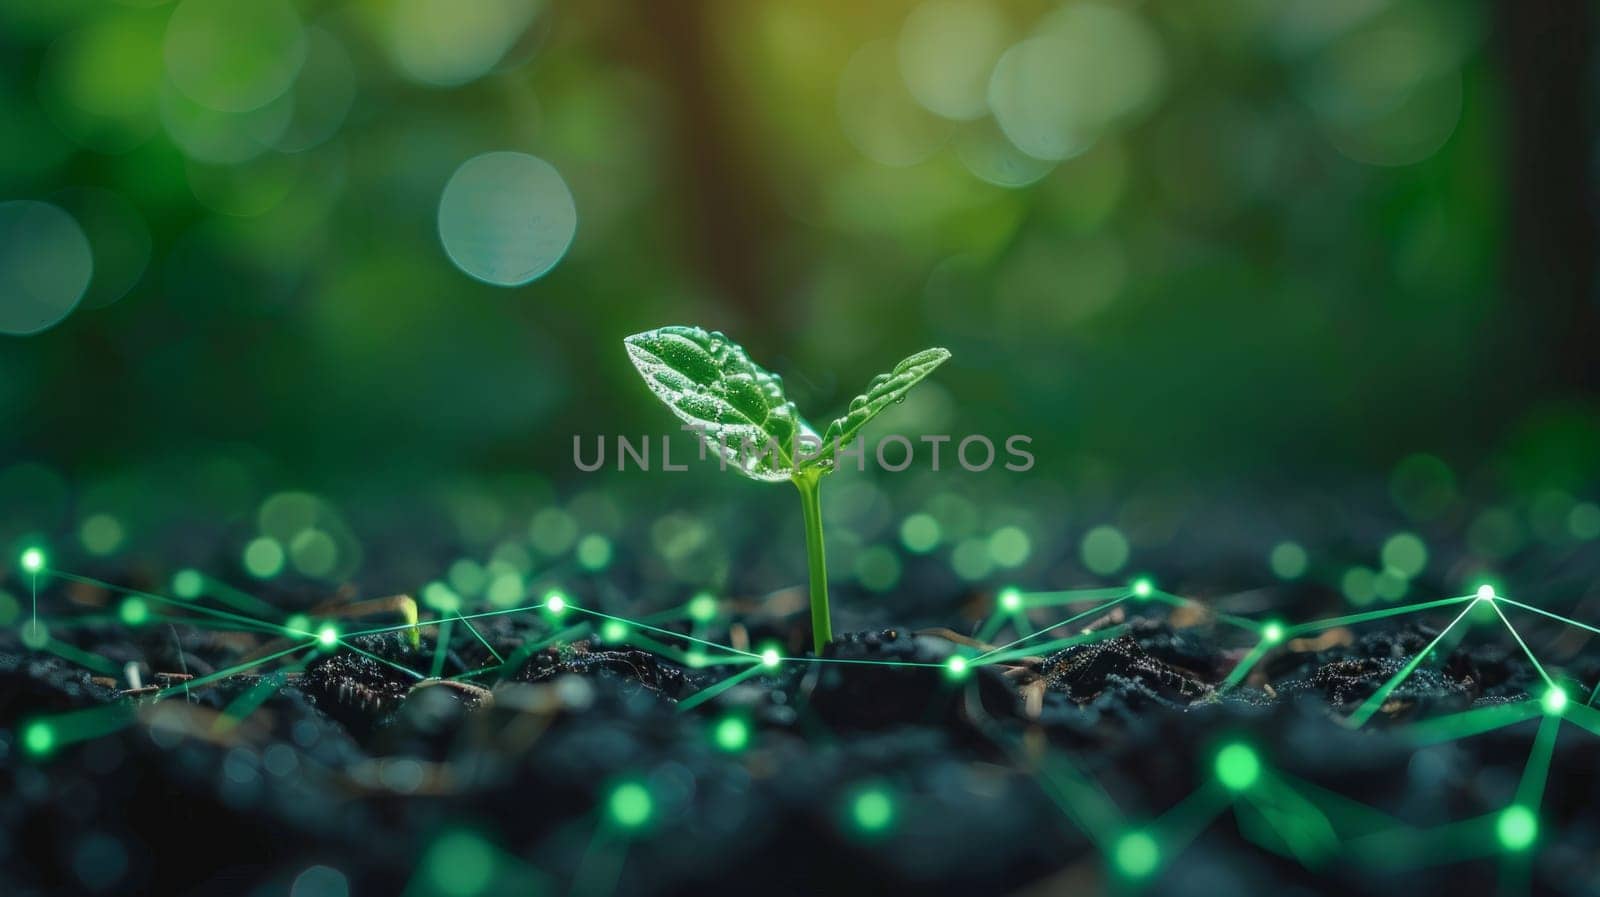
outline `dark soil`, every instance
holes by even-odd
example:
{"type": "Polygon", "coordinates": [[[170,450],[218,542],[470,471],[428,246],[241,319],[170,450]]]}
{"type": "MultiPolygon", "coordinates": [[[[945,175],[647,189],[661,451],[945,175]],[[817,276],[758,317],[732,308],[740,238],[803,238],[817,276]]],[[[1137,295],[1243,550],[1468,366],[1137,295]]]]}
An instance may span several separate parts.
{"type": "MultiPolygon", "coordinates": [[[[1404,733],[1408,721],[1525,697],[1540,686],[1536,671],[1503,639],[1467,639],[1411,677],[1359,732],[1339,723],[1438,632],[1407,616],[1275,649],[1240,686],[1220,695],[1217,688],[1250,646],[1237,631],[1200,620],[1176,629],[1165,608],[1137,606],[1123,634],[1024,661],[978,668],[956,683],[941,668],[798,662],[750,679],[686,713],[676,703],[742,668],[686,669],[649,651],[580,641],[536,652],[515,669],[458,684],[425,684],[352,650],[318,656],[236,727],[218,729],[216,714],[274,674],[237,676],[159,702],[126,695],[66,661],[9,645],[0,652],[0,802],[0,893],[137,893],[167,895],[340,894],[327,878],[300,873],[321,864],[341,873],[351,894],[452,894],[431,852],[452,833],[469,831],[493,847],[493,875],[456,892],[652,895],[909,893],[935,895],[1098,893],[1122,887],[1085,831],[1081,808],[1052,799],[1047,777],[1057,775],[1103,791],[1132,821],[1153,819],[1210,783],[1210,759],[1224,738],[1256,744],[1266,764],[1424,828],[1499,810],[1514,792],[1538,721],[1420,750],[1404,733]],[[118,702],[137,704],[139,722],[33,761],[16,744],[17,724],[37,715],[118,702]],[[656,801],[647,827],[624,832],[598,809],[617,781],[644,781],[656,801]],[[893,821],[884,832],[860,833],[848,819],[851,797],[874,784],[894,795],[893,821]],[[709,731],[731,713],[751,722],[752,740],[744,751],[719,750],[709,731]]],[[[1309,866],[1251,843],[1225,807],[1148,887],[1165,894],[1479,894],[1499,889],[1505,862],[1493,857],[1397,871],[1336,854],[1309,866]]],[[[1597,740],[1567,730],[1557,744],[1536,859],[1525,874],[1536,894],[1600,894],[1597,740]]],[[[235,664],[258,640],[163,623],[135,631],[111,626],[74,630],[75,644],[102,657],[199,675],[235,664]]],[[[827,659],[943,663],[960,645],[954,632],[895,627],[840,634],[827,659]]],[[[427,670],[435,651],[390,633],[351,640],[375,656],[427,670]]],[[[504,656],[548,631],[537,620],[505,616],[481,627],[504,656]]],[[[492,662],[482,644],[457,636],[443,675],[463,674],[492,662]]],[[[804,632],[770,627],[751,635],[795,642],[804,632]]],[[[1593,683],[1594,666],[1568,671],[1593,683]]]]}

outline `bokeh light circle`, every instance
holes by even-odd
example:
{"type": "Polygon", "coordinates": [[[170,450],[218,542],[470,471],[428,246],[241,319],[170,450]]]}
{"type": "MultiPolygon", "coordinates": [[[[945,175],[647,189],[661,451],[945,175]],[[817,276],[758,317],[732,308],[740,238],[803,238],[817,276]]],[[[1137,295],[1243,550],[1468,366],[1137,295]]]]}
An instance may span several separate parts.
{"type": "Polygon", "coordinates": [[[183,0],[174,10],[169,21],[164,47],[167,74],[174,86],[193,101],[216,111],[240,113],[261,107],[286,93],[296,78],[306,56],[306,34],[298,15],[287,0],[183,0]]]}
{"type": "Polygon", "coordinates": [[[455,86],[471,82],[491,72],[517,43],[544,5],[542,0],[475,0],[469,4],[453,0],[399,0],[388,13],[386,40],[387,50],[397,67],[412,80],[433,86],[455,86]]]}
{"type": "Polygon", "coordinates": [[[1003,49],[1009,28],[1004,16],[996,7],[979,0],[929,0],[911,12],[902,27],[897,46],[900,71],[910,93],[924,108],[948,119],[973,120],[987,114],[986,88],[990,70],[1003,49]]]}
{"type": "Polygon", "coordinates": [[[577,215],[574,199],[564,180],[552,165],[534,156],[515,152],[492,152],[472,158],[460,166],[443,189],[437,222],[441,241],[451,260],[465,273],[484,282],[501,286],[525,285],[550,271],[566,253],[576,233],[577,215]]]}
{"type": "Polygon", "coordinates": [[[76,221],[59,207],[42,202],[22,200],[0,203],[0,333],[25,336],[46,330],[66,317],[83,297],[93,275],[93,259],[88,239],[76,221]]]}
{"type": "Polygon", "coordinates": [[[994,67],[987,90],[988,105],[1005,135],[1022,151],[1041,160],[1062,160],[1083,152],[1107,129],[1149,107],[1160,93],[1165,79],[1165,64],[1160,45],[1148,27],[1132,12],[1085,2],[1064,7],[1041,23],[1033,36],[1009,48],[994,67]]]}

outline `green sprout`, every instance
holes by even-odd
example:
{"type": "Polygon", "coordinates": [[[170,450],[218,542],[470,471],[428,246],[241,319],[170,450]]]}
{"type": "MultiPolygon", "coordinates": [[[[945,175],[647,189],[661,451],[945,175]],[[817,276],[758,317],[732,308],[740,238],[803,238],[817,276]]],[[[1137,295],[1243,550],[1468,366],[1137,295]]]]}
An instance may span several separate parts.
{"type": "Polygon", "coordinates": [[[928,348],[899,362],[890,372],[874,377],[865,392],[851,400],[847,413],[831,422],[820,437],[785,395],[781,379],[752,362],[744,350],[721,333],[687,326],[671,326],[629,336],[623,341],[631,360],[655,395],[717,452],[722,463],[749,478],[765,482],[791,481],[800,492],[806,537],[813,637],[818,655],[832,639],[819,491],[821,480],[837,466],[837,458],[868,422],[905,396],[909,390],[951,356],[945,348],[928,348]]]}

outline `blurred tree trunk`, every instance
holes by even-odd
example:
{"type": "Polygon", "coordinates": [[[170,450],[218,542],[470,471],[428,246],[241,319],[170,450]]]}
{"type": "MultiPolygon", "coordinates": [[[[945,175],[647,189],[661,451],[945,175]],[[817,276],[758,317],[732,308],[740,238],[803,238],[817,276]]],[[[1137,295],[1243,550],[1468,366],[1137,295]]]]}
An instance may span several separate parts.
{"type": "Polygon", "coordinates": [[[1546,364],[1540,385],[1564,394],[1600,392],[1600,308],[1595,274],[1600,257],[1600,229],[1597,225],[1596,126],[1600,116],[1596,47],[1596,0],[1496,0],[1492,24],[1504,78],[1507,119],[1508,303],[1509,333],[1521,343],[1512,358],[1546,364]]]}

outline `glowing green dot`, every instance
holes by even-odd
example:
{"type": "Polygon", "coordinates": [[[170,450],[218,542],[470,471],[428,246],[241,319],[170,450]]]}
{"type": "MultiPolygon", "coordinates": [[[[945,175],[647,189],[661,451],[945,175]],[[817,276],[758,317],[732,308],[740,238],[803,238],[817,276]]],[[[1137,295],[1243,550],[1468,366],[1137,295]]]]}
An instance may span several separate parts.
{"type": "Polygon", "coordinates": [[[1558,686],[1554,686],[1545,692],[1541,701],[1544,711],[1551,715],[1560,715],[1568,704],[1569,698],[1565,690],[1558,686]]]}
{"type": "Polygon", "coordinates": [[[1131,878],[1142,878],[1153,872],[1159,863],[1160,857],[1159,847],[1153,837],[1143,832],[1129,832],[1120,837],[1113,848],[1113,860],[1118,870],[1124,875],[1131,878]]]}
{"type": "Polygon", "coordinates": [[[175,574],[172,581],[172,590],[179,598],[192,599],[200,597],[204,589],[204,578],[199,572],[192,569],[184,569],[175,574]]]}
{"type": "Polygon", "coordinates": [[[1147,578],[1140,578],[1133,583],[1133,594],[1139,598],[1148,598],[1153,594],[1154,590],[1152,582],[1147,578]]]}
{"type": "Polygon", "coordinates": [[[628,636],[628,627],[620,621],[614,620],[609,620],[601,627],[601,636],[604,641],[615,644],[625,641],[628,636]]]}
{"type": "Polygon", "coordinates": [[[600,571],[609,565],[612,555],[612,547],[610,542],[606,537],[596,534],[589,534],[579,541],[575,552],[578,563],[585,569],[591,571],[600,571]]]}
{"type": "Polygon", "coordinates": [[[124,600],[120,606],[119,611],[120,618],[127,626],[139,626],[145,624],[150,618],[150,611],[146,601],[134,595],[124,600]]]}
{"type": "Polygon", "coordinates": [[[1485,583],[1479,586],[1476,591],[1476,598],[1481,601],[1492,601],[1497,597],[1495,589],[1493,585],[1485,583]]]}
{"type": "Polygon", "coordinates": [[[433,886],[432,890],[447,897],[474,897],[487,892],[496,877],[496,857],[490,845],[477,835],[464,831],[456,831],[441,836],[430,846],[424,862],[427,877],[433,886]]]}
{"type": "Polygon", "coordinates": [[[1532,845],[1538,835],[1538,820],[1533,811],[1521,805],[1512,805],[1500,813],[1495,830],[1501,843],[1508,850],[1520,851],[1532,845]]]}
{"type": "Polygon", "coordinates": [[[1373,578],[1373,590],[1377,597],[1390,601],[1394,601],[1404,597],[1410,586],[1410,581],[1390,568],[1387,568],[1373,578]]]}
{"type": "Polygon", "coordinates": [[[325,649],[331,649],[338,645],[339,641],[339,632],[333,624],[329,623],[321,626],[317,631],[316,636],[319,646],[325,649]]]}
{"type": "Polygon", "coordinates": [[[1025,531],[1016,526],[1002,526],[989,537],[988,548],[990,556],[996,565],[1003,568],[1014,568],[1025,564],[1031,554],[1031,540],[1025,531]]]}
{"type": "Polygon", "coordinates": [[[124,529],[116,518],[108,514],[98,513],[87,517],[80,526],[79,537],[86,550],[96,556],[112,555],[122,543],[125,537],[124,529]]]}
{"type": "Polygon", "coordinates": [[[42,721],[35,721],[28,724],[23,733],[23,745],[28,754],[35,756],[44,756],[51,752],[56,744],[56,736],[53,728],[49,723],[42,721]]]}
{"type": "Polygon", "coordinates": [[[43,569],[46,563],[46,558],[42,550],[38,548],[28,548],[21,554],[20,561],[23,570],[29,573],[38,573],[43,569]]]}
{"type": "Polygon", "coordinates": [[[635,829],[643,826],[649,822],[653,812],[653,800],[649,791],[644,785],[634,782],[626,782],[615,787],[611,792],[607,801],[607,807],[612,820],[624,828],[635,829]]]}
{"type": "Polygon", "coordinates": [[[1425,543],[1417,536],[1407,531],[1391,536],[1382,547],[1381,558],[1385,569],[1394,571],[1401,576],[1408,579],[1415,577],[1425,569],[1428,558],[1428,554],[1425,543]]]}
{"type": "Polygon", "coordinates": [[[33,619],[21,626],[21,639],[25,647],[34,650],[41,650],[48,646],[50,640],[49,629],[42,620],[33,619]]]}
{"type": "Polygon", "coordinates": [[[243,554],[243,564],[247,573],[256,579],[268,579],[277,575],[282,571],[285,561],[285,552],[277,540],[270,537],[259,537],[248,543],[243,554]]]}
{"type": "Polygon", "coordinates": [[[908,551],[919,554],[928,553],[938,546],[942,536],[940,524],[934,516],[924,513],[917,513],[908,516],[902,523],[900,530],[901,541],[908,551]]]}
{"type": "Polygon", "coordinates": [[[859,792],[850,803],[850,817],[857,829],[864,833],[875,833],[884,831],[893,823],[895,812],[893,801],[889,794],[881,788],[869,788],[859,792]]]}
{"type": "Polygon", "coordinates": [[[1243,744],[1235,743],[1223,748],[1217,755],[1215,764],[1217,777],[1224,787],[1235,792],[1246,790],[1253,786],[1259,777],[1261,769],[1259,758],[1253,749],[1243,744]]]}
{"type": "Polygon", "coordinates": [[[435,581],[425,585],[421,592],[423,604],[443,614],[452,614],[458,612],[462,605],[462,598],[448,586],[441,582],[435,581]]]}
{"type": "Polygon", "coordinates": [[[1308,565],[1308,557],[1306,551],[1297,543],[1285,541],[1275,546],[1269,556],[1269,565],[1273,573],[1281,579],[1288,580],[1297,579],[1305,573],[1308,565]]]}
{"type": "Polygon", "coordinates": [[[713,737],[716,744],[720,749],[730,752],[737,752],[743,750],[748,744],[750,740],[750,726],[742,717],[730,716],[724,718],[717,723],[713,731],[713,737]]]}
{"type": "Polygon", "coordinates": [[[946,663],[946,672],[948,677],[954,680],[960,680],[966,678],[970,670],[969,664],[966,658],[958,655],[949,658],[946,663]]]}
{"type": "Polygon", "coordinates": [[[1014,612],[1020,610],[1023,605],[1023,597],[1021,592],[1014,588],[1008,588],[1001,591],[999,595],[999,603],[1002,608],[1009,612],[1014,612]]]}
{"type": "Polygon", "coordinates": [[[1123,567],[1129,559],[1130,547],[1126,537],[1117,529],[1108,525],[1100,525],[1088,531],[1082,540],[1080,554],[1085,567],[1092,572],[1101,575],[1110,575],[1123,567]]]}
{"type": "Polygon", "coordinates": [[[777,648],[765,648],[761,653],[761,661],[764,666],[770,669],[778,667],[781,662],[781,655],[777,648]]]}
{"type": "Polygon", "coordinates": [[[1285,636],[1285,630],[1282,624],[1277,622],[1268,622],[1261,630],[1261,640],[1268,644],[1276,644],[1282,641],[1285,636]]]}
{"type": "Polygon", "coordinates": [[[545,603],[545,609],[550,615],[559,617],[564,614],[568,606],[567,600],[561,592],[553,590],[546,594],[545,603]]]}
{"type": "Polygon", "coordinates": [[[715,619],[718,611],[718,603],[715,597],[707,593],[700,593],[693,597],[686,605],[685,611],[691,619],[701,623],[708,623],[715,619]]]}

